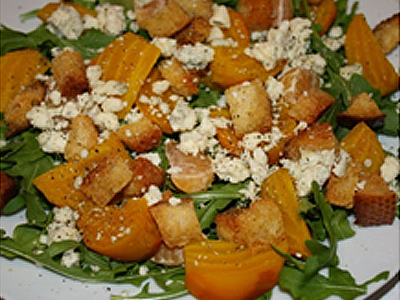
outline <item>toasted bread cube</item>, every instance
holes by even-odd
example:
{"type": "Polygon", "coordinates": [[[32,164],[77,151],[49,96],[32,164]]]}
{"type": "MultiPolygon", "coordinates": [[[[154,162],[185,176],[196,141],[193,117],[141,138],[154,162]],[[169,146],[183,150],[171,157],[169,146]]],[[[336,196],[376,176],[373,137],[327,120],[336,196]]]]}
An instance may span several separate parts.
{"type": "Polygon", "coordinates": [[[191,17],[202,17],[206,19],[209,19],[212,15],[213,11],[212,10],[213,1],[211,0],[179,0],[179,4],[186,13],[191,17]]]}
{"type": "Polygon", "coordinates": [[[198,42],[202,42],[207,39],[211,31],[211,26],[208,20],[202,17],[195,17],[188,26],[178,33],[175,37],[179,45],[190,44],[194,45],[198,42]]]}
{"type": "Polygon", "coordinates": [[[189,97],[197,94],[199,90],[198,85],[199,81],[199,77],[198,73],[187,71],[179,61],[175,59],[162,61],[158,68],[162,76],[170,83],[172,91],[176,93],[185,97],[189,97]]]}
{"type": "Polygon", "coordinates": [[[362,92],[351,100],[348,108],[343,112],[338,115],[338,119],[345,125],[353,126],[362,121],[363,121],[372,127],[377,127],[382,126],[384,122],[385,114],[381,112],[378,106],[374,100],[366,93],[362,92]]]}
{"type": "Polygon", "coordinates": [[[58,55],[52,60],[52,65],[51,69],[58,87],[60,91],[62,96],[69,98],[73,98],[89,89],[89,82],[86,75],[86,70],[83,62],[82,57],[80,52],[68,49],[65,49],[58,55]]]}
{"type": "Polygon", "coordinates": [[[89,174],[84,177],[83,182],[80,187],[80,190],[96,204],[100,206],[105,206],[131,181],[133,174],[129,166],[130,160],[127,160],[117,153],[109,156],[98,164],[89,174]]]}
{"type": "Polygon", "coordinates": [[[288,115],[299,121],[303,121],[309,124],[313,123],[322,115],[325,110],[335,102],[335,98],[334,97],[318,88],[312,88],[301,95],[300,95],[296,102],[289,110],[288,115]]]}
{"type": "Polygon", "coordinates": [[[160,37],[169,37],[181,30],[190,22],[191,18],[181,7],[175,0],[155,0],[145,5],[140,4],[141,1],[134,1],[134,8],[137,18],[137,22],[141,28],[143,28],[147,30],[151,37],[159,36],[160,37]]]}
{"type": "Polygon", "coordinates": [[[313,124],[305,130],[298,135],[291,139],[285,146],[285,156],[290,159],[294,160],[298,160],[301,156],[300,149],[307,149],[313,151],[318,151],[334,149],[338,149],[339,143],[336,137],[333,132],[332,126],[328,123],[320,123],[318,122],[313,124]]]}
{"type": "Polygon", "coordinates": [[[347,166],[346,170],[344,175],[340,177],[334,174],[331,175],[327,184],[325,197],[328,203],[349,209],[353,208],[354,204],[354,197],[356,189],[357,184],[359,181],[359,173],[361,169],[360,165],[351,161],[347,166]]]}
{"type": "Polygon", "coordinates": [[[248,133],[255,132],[265,133],[271,130],[272,124],[272,113],[271,102],[261,80],[257,79],[250,82],[248,81],[232,86],[225,91],[225,95],[231,116],[235,133],[239,138],[248,133]]]}
{"type": "Polygon", "coordinates": [[[400,19],[400,13],[396,13],[391,17],[379,23],[373,30],[374,35],[376,38],[384,53],[387,54],[396,48],[400,41],[400,30],[399,25],[400,19]]]}
{"type": "Polygon", "coordinates": [[[30,111],[33,106],[38,105],[44,98],[46,89],[44,85],[38,82],[31,86],[20,92],[13,98],[8,101],[5,106],[4,113],[5,120],[9,127],[6,136],[9,137],[28,128],[29,126],[29,121],[26,117],[27,112],[30,111]]]}
{"type": "Polygon", "coordinates": [[[164,243],[168,248],[182,247],[192,242],[200,241],[204,239],[202,232],[201,227],[194,209],[193,200],[189,199],[182,199],[176,203],[172,202],[177,198],[170,198],[169,200],[160,202],[150,207],[150,211],[156,222],[160,231],[164,243]]]}
{"type": "Polygon", "coordinates": [[[138,121],[130,124],[122,125],[116,132],[119,139],[124,143],[126,147],[133,151],[137,153],[141,153],[146,152],[152,149],[160,144],[162,133],[161,129],[154,123],[151,120],[144,116],[142,116],[138,121]]]}
{"type": "Polygon", "coordinates": [[[390,189],[381,176],[375,173],[367,172],[360,172],[360,178],[359,185],[364,185],[356,191],[354,198],[354,206],[356,218],[355,223],[361,226],[370,226],[388,224],[392,224],[395,217],[397,197],[396,193],[390,189]]]}
{"type": "Polygon", "coordinates": [[[70,161],[79,159],[85,157],[89,150],[93,148],[98,142],[98,133],[94,123],[92,119],[87,115],[78,115],[73,119],[68,137],[68,141],[64,150],[64,156],[66,160],[70,161]]]}
{"type": "Polygon", "coordinates": [[[270,249],[270,243],[275,244],[286,239],[286,236],[283,225],[283,219],[282,214],[277,204],[273,201],[267,198],[262,198],[259,200],[252,202],[249,208],[234,208],[216,216],[215,221],[217,225],[217,233],[219,238],[225,240],[241,244],[253,249],[256,252],[270,249]]]}
{"type": "Polygon", "coordinates": [[[166,175],[164,170],[159,167],[155,165],[149,160],[143,157],[139,157],[133,160],[132,160],[129,166],[133,174],[132,179],[128,185],[123,189],[124,196],[129,197],[140,197],[147,192],[150,186],[153,185],[161,188],[164,183],[166,175]]]}
{"type": "Polygon", "coordinates": [[[18,185],[16,180],[12,177],[7,174],[3,171],[0,171],[0,214],[7,202],[17,195],[18,191],[18,185]]]}
{"type": "Polygon", "coordinates": [[[283,90],[283,94],[282,99],[284,103],[291,104],[296,103],[296,101],[304,92],[309,90],[312,88],[317,88],[321,85],[317,74],[313,71],[308,69],[300,68],[293,68],[284,74],[280,80],[284,87],[283,90]]]}

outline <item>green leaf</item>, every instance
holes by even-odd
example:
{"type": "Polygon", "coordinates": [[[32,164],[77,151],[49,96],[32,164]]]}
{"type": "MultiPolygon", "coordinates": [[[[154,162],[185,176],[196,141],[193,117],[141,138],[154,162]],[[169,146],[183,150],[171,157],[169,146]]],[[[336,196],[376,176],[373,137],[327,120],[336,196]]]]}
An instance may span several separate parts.
{"type": "Polygon", "coordinates": [[[138,299],[164,300],[168,300],[177,299],[178,297],[182,297],[188,294],[189,293],[186,288],[182,287],[170,290],[171,291],[159,292],[160,293],[149,292],[149,283],[146,283],[143,287],[141,291],[137,294],[133,296],[111,295],[111,300],[138,299]]]}

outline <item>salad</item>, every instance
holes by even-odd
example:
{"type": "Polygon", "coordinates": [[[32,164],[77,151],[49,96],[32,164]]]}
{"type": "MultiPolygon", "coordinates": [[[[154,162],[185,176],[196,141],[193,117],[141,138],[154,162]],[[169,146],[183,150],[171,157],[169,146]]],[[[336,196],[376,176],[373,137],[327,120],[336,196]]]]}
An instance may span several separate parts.
{"type": "MultiPolygon", "coordinates": [[[[337,242],[354,236],[352,222],[364,226],[396,223],[398,161],[392,154],[384,151],[375,133],[396,136],[398,131],[398,109],[391,96],[398,88],[398,75],[388,67],[383,69],[384,75],[377,79],[378,69],[359,67],[368,57],[355,42],[360,31],[367,38],[370,30],[354,5],[348,14],[347,1],[338,1],[330,10],[317,1],[281,1],[288,20],[269,20],[275,28],[265,32],[256,13],[246,17],[246,9],[251,9],[251,2],[206,3],[204,11],[172,2],[164,7],[168,17],[155,13],[152,1],[136,1],[134,11],[131,2],[105,3],[78,1],[73,3],[52,4],[24,16],[39,16],[44,24],[27,35],[2,27],[2,63],[16,51],[22,51],[8,61],[39,66],[30,77],[35,84],[9,98],[31,101],[31,108],[16,117],[5,102],[2,129],[2,169],[14,178],[19,190],[5,206],[3,213],[9,216],[24,210],[28,223],[17,227],[12,238],[2,233],[1,254],[8,258],[20,257],[71,278],[87,282],[127,283],[139,286],[142,293],[113,295],[114,299],[175,298],[190,294],[203,299],[274,297],[278,286],[289,295],[314,299],[336,295],[353,298],[366,293],[368,284],[388,278],[389,273],[382,272],[360,284],[345,270],[338,266],[337,242]],[[379,189],[378,199],[391,204],[376,215],[366,207],[372,189],[379,189]],[[331,18],[323,27],[311,23],[322,11],[331,18]],[[154,294],[145,282],[153,278],[162,291],[154,294]],[[353,103],[370,104],[367,116],[358,114],[359,106],[353,103]],[[307,78],[303,84],[312,86],[291,88],[294,79],[307,78]],[[345,192],[345,183],[354,181],[350,198],[345,192]],[[229,276],[234,268],[236,280],[229,276]],[[331,283],[337,286],[334,290],[327,288],[331,283]],[[330,274],[319,273],[328,268],[330,274]]],[[[13,71],[15,76],[29,75],[29,65],[25,72],[13,71]]]]}

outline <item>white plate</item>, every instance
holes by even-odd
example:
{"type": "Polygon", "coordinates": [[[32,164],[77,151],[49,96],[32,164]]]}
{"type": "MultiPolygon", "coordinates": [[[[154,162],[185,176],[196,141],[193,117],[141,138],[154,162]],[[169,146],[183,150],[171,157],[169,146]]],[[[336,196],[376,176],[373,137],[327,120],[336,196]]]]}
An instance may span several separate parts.
{"type": "MultiPolygon", "coordinates": [[[[139,290],[132,285],[94,284],[84,283],[68,279],[31,264],[18,259],[11,261],[0,257],[0,298],[7,300],[18,300],[22,299],[39,300],[51,300],[88,299],[105,300],[109,299],[111,294],[119,294],[123,292],[133,293],[139,290]]],[[[341,262],[341,267],[350,270],[358,283],[366,281],[382,271],[386,270],[390,271],[390,277],[394,276],[399,270],[399,223],[397,219],[392,226],[386,226],[362,228],[355,227],[356,233],[355,237],[344,241],[339,244],[339,255],[341,262]]],[[[41,0],[0,0],[1,23],[11,28],[27,32],[41,23],[37,20],[28,20],[22,24],[19,19],[19,15],[42,6],[49,1],[41,0]]],[[[399,10],[399,0],[360,0],[359,11],[364,13],[370,26],[374,26],[381,20],[399,10]]],[[[24,222],[24,215],[21,213],[15,216],[0,218],[0,227],[6,229],[9,234],[16,223],[24,222]]],[[[400,300],[400,284],[398,284],[381,299],[386,300],[400,300]]],[[[398,139],[382,139],[384,145],[392,150],[398,148],[398,139]]],[[[399,62],[399,49],[389,56],[394,65],[398,70],[399,62]]],[[[273,299],[291,299],[288,295],[281,292],[275,287],[273,299]]],[[[367,294],[371,294],[386,282],[380,281],[369,286],[367,294]]],[[[181,299],[194,299],[188,296],[181,299]]]]}

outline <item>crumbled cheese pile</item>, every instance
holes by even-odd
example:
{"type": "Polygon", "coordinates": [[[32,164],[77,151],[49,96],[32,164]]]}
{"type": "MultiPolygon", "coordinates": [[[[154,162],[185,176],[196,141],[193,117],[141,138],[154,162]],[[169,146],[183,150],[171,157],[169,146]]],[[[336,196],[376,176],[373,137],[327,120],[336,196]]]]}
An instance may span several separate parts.
{"type": "Polygon", "coordinates": [[[50,16],[47,20],[47,27],[50,32],[58,36],[73,40],[75,40],[79,38],[85,30],[92,29],[97,29],[111,36],[116,36],[122,33],[127,27],[129,21],[131,23],[130,28],[137,32],[138,27],[135,21],[136,17],[134,12],[128,11],[126,17],[125,15],[123,6],[106,3],[97,5],[95,9],[96,13],[95,17],[87,14],[82,16],[79,13],[73,6],[60,4],[57,8],[50,16]]]}
{"type": "Polygon", "coordinates": [[[245,49],[245,53],[261,62],[266,69],[269,70],[273,69],[279,60],[288,59],[288,67],[294,67],[301,66],[312,69],[319,74],[323,74],[325,72],[326,62],[319,54],[306,54],[310,43],[310,39],[312,32],[310,20],[302,18],[295,18],[291,20],[284,20],[277,28],[273,28],[265,33],[266,39],[265,41],[256,42],[249,47],[245,49]]]}
{"type": "MultiPolygon", "coordinates": [[[[126,103],[122,101],[120,97],[126,93],[127,89],[126,84],[111,80],[106,82],[100,80],[102,70],[100,66],[95,65],[87,67],[87,76],[89,80],[90,90],[79,95],[74,99],[69,99],[62,97],[60,92],[57,88],[53,77],[47,76],[39,78],[48,84],[49,90],[45,98],[38,106],[34,106],[26,115],[27,118],[33,126],[42,130],[38,137],[39,144],[45,152],[52,153],[63,153],[68,139],[68,130],[71,124],[73,118],[80,114],[85,114],[91,117],[101,133],[101,138],[107,137],[110,132],[115,131],[120,127],[117,113],[125,107],[126,103]]],[[[134,111],[127,116],[128,123],[134,113],[134,111]]]]}
{"type": "MultiPolygon", "coordinates": [[[[47,227],[47,235],[42,235],[40,238],[40,243],[50,245],[54,242],[68,241],[69,240],[79,242],[82,240],[82,236],[76,226],[76,222],[78,218],[78,214],[69,207],[65,206],[60,208],[55,207],[53,210],[54,215],[53,220],[47,227]]],[[[79,263],[80,256],[79,253],[74,251],[74,249],[70,249],[63,253],[61,260],[61,264],[67,267],[71,267],[71,266],[79,263]]]]}

